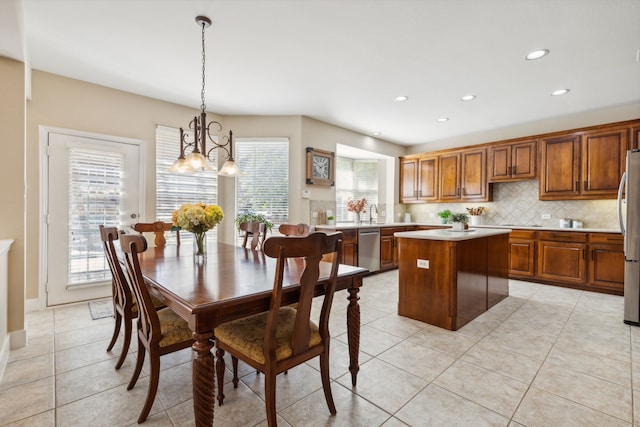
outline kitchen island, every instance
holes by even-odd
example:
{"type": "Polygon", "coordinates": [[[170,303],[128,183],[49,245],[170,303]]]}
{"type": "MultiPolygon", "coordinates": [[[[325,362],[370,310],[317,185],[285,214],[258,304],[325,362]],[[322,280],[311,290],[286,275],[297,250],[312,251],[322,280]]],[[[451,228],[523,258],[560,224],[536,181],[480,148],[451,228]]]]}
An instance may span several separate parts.
{"type": "Polygon", "coordinates": [[[508,295],[509,241],[509,229],[473,228],[465,231],[455,231],[448,229],[398,232],[394,234],[398,243],[399,257],[399,291],[398,314],[451,330],[456,330],[496,304],[508,295]]]}

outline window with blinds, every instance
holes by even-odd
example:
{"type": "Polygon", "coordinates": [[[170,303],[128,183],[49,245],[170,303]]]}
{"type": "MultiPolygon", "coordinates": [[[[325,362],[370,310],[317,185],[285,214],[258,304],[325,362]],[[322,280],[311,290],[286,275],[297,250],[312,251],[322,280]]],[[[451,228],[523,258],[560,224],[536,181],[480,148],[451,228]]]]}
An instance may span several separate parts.
{"type": "Polygon", "coordinates": [[[120,224],[120,208],[123,191],[123,179],[125,166],[123,154],[99,150],[69,147],[69,285],[104,281],[110,278],[110,272],[103,250],[100,235],[96,232],[101,224],[120,224]]]}
{"type": "Polygon", "coordinates": [[[280,223],[288,223],[289,177],[289,138],[253,138],[247,139],[237,138],[234,147],[235,159],[244,175],[237,178],[236,185],[236,216],[249,210],[263,215],[274,224],[275,231],[280,223]]]}
{"type": "MultiPolygon", "coordinates": [[[[359,160],[343,157],[336,157],[336,220],[339,222],[350,222],[354,220],[353,214],[347,210],[347,201],[350,196],[355,200],[365,197],[367,200],[367,208],[373,204],[378,204],[378,160],[359,160]]],[[[368,218],[368,211],[364,217],[368,218]]]]}
{"type": "MultiPolygon", "coordinates": [[[[201,171],[191,174],[180,174],[167,171],[179,155],[180,148],[179,137],[179,129],[158,125],[156,129],[156,220],[168,222],[172,222],[172,213],[184,203],[194,203],[217,204],[218,197],[217,166],[217,149],[211,153],[212,158],[211,162],[215,170],[211,171],[201,171]]],[[[191,234],[183,231],[180,235],[182,244],[191,242],[191,234]]],[[[176,244],[175,234],[166,234],[167,244],[176,244]]],[[[217,226],[208,232],[209,238],[217,239],[217,226]]]]}

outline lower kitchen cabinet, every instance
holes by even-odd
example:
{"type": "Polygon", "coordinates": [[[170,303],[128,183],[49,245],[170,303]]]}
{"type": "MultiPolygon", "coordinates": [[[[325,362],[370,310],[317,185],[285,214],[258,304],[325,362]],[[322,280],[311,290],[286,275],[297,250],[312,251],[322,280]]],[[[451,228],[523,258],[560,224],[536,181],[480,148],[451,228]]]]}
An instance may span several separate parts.
{"type": "Polygon", "coordinates": [[[623,238],[622,234],[604,233],[592,233],[589,237],[589,253],[588,284],[588,288],[602,288],[622,294],[624,290],[624,263],[623,238]]]}
{"type": "Polygon", "coordinates": [[[553,285],[566,286],[586,290],[622,295],[624,290],[624,269],[623,236],[618,233],[594,233],[567,231],[540,231],[515,229],[510,233],[509,244],[509,278],[527,280],[553,285]]]}
{"type": "Polygon", "coordinates": [[[509,251],[510,255],[509,262],[509,273],[510,277],[519,278],[530,278],[535,276],[535,259],[536,241],[537,235],[536,231],[524,230],[514,230],[510,233],[509,244],[509,251]]]}
{"type": "Polygon", "coordinates": [[[340,263],[354,266],[358,265],[357,235],[357,229],[344,229],[340,230],[343,234],[342,255],[342,259],[340,263]]]}
{"type": "Polygon", "coordinates": [[[381,227],[380,248],[380,266],[381,270],[396,268],[398,265],[398,251],[394,236],[394,233],[407,231],[407,227],[381,227]]]}

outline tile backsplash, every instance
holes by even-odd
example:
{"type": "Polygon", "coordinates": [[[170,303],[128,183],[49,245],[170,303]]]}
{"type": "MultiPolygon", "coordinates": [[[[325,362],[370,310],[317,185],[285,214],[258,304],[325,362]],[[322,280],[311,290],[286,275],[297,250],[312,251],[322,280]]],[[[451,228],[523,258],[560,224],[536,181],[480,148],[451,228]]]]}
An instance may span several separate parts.
{"type": "Polygon", "coordinates": [[[525,181],[493,184],[493,201],[477,203],[435,203],[402,205],[406,211],[411,212],[414,222],[435,223],[439,222],[439,217],[432,215],[447,208],[453,212],[466,212],[466,208],[484,206],[483,224],[489,225],[493,224],[538,225],[545,227],[558,227],[560,218],[569,218],[582,221],[584,228],[595,228],[619,230],[617,214],[616,200],[610,200],[542,201],[538,200],[538,180],[525,181]],[[551,214],[551,219],[542,219],[541,214],[551,214]]]}

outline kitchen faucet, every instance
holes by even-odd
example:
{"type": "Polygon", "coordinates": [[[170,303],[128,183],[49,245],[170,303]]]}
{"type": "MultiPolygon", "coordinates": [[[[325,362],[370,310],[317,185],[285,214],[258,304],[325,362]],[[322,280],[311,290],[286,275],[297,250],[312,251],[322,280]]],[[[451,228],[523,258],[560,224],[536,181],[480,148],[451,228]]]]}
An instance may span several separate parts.
{"type": "Polygon", "coordinates": [[[370,207],[370,224],[374,223],[373,222],[372,212],[371,209],[374,208],[375,208],[375,212],[377,216],[378,212],[378,209],[376,205],[377,204],[371,204],[370,207]]]}

